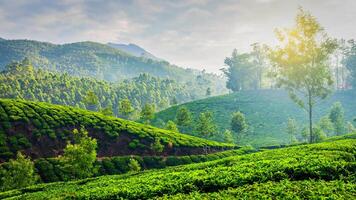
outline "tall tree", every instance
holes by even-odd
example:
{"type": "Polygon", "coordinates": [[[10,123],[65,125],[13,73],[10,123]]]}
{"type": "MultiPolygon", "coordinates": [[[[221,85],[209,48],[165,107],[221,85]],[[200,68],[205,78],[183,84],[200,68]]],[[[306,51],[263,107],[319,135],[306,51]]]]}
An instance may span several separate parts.
{"type": "Polygon", "coordinates": [[[89,177],[93,175],[96,171],[96,167],[93,165],[96,160],[96,155],[97,143],[96,139],[94,139],[88,136],[88,132],[82,127],[79,131],[76,129],[73,130],[74,144],[69,142],[64,150],[64,153],[60,160],[62,164],[63,172],[64,170],[66,177],[64,178],[68,180],[75,179],[80,179],[89,177]]]}
{"type": "Polygon", "coordinates": [[[318,100],[326,98],[331,91],[331,87],[333,82],[328,62],[329,57],[336,48],[337,46],[335,41],[327,37],[322,28],[315,17],[301,9],[300,9],[296,17],[296,25],[292,28],[277,31],[277,37],[281,44],[274,49],[270,49],[269,57],[275,69],[273,74],[277,82],[277,86],[283,87],[288,91],[291,98],[295,103],[308,112],[309,126],[309,142],[313,142],[313,109],[318,100]]]}
{"type": "Polygon", "coordinates": [[[154,117],[155,110],[155,106],[152,104],[145,104],[141,111],[141,119],[145,122],[143,123],[149,124],[150,122],[154,117]]]}
{"type": "Polygon", "coordinates": [[[197,133],[205,137],[207,137],[211,136],[215,133],[217,132],[217,128],[214,122],[213,117],[213,113],[209,111],[205,111],[207,112],[200,113],[200,114],[196,123],[196,125],[195,129],[197,133]]]}
{"type": "Polygon", "coordinates": [[[329,116],[330,120],[333,124],[336,135],[340,135],[344,133],[345,129],[345,128],[344,110],[341,103],[339,102],[335,102],[337,103],[334,103],[330,111],[329,116]]]}
{"type": "Polygon", "coordinates": [[[88,91],[83,101],[85,104],[88,110],[96,111],[98,108],[99,103],[99,99],[96,94],[92,91],[88,91]]]}
{"type": "Polygon", "coordinates": [[[178,128],[177,127],[177,126],[173,121],[169,120],[166,124],[165,129],[170,130],[175,132],[179,132],[178,128]]]}
{"type": "Polygon", "coordinates": [[[120,101],[119,102],[119,106],[118,113],[122,116],[127,119],[131,116],[130,115],[134,110],[132,106],[131,101],[127,98],[124,99],[120,101]]]}
{"type": "Polygon", "coordinates": [[[251,51],[251,56],[253,61],[254,67],[255,65],[254,70],[256,74],[256,80],[254,84],[255,89],[259,88],[260,90],[263,86],[263,77],[264,71],[266,67],[266,61],[267,51],[267,47],[258,43],[255,43],[251,45],[253,49],[252,53],[251,51]]]}
{"type": "Polygon", "coordinates": [[[345,64],[347,68],[350,73],[351,84],[352,84],[353,89],[356,89],[356,44],[355,40],[349,40],[348,43],[349,44],[345,52],[346,59],[345,57],[344,64],[345,64]]]}
{"type": "Polygon", "coordinates": [[[247,89],[249,88],[250,81],[251,79],[252,69],[253,65],[251,61],[250,55],[245,53],[243,54],[238,54],[237,50],[235,49],[232,54],[231,57],[226,58],[224,62],[228,67],[227,69],[225,68],[221,69],[222,71],[228,79],[226,85],[227,88],[232,90],[234,92],[247,89]]]}
{"type": "Polygon", "coordinates": [[[288,118],[287,125],[287,133],[289,137],[290,141],[290,143],[293,143],[297,141],[296,136],[298,131],[297,124],[296,120],[292,118],[288,118]]]}
{"type": "Polygon", "coordinates": [[[240,112],[236,112],[234,113],[233,113],[231,121],[231,130],[237,134],[238,138],[241,138],[246,132],[248,128],[248,125],[245,118],[244,114],[240,112]]]}
{"type": "Polygon", "coordinates": [[[191,125],[192,119],[192,115],[188,108],[184,106],[180,106],[176,114],[176,121],[178,126],[181,126],[186,127],[191,125]]]}

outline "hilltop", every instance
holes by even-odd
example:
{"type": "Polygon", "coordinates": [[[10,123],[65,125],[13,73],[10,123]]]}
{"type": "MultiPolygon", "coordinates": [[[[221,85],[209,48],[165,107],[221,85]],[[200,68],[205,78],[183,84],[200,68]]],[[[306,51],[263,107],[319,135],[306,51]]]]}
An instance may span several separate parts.
{"type": "Polygon", "coordinates": [[[119,49],[125,52],[138,57],[142,57],[158,61],[163,60],[158,58],[141,47],[135,44],[129,43],[131,44],[124,44],[108,43],[107,45],[111,46],[111,47],[119,49]]]}
{"type": "MultiPolygon", "coordinates": [[[[288,117],[295,118],[298,122],[298,127],[300,132],[306,123],[306,119],[307,114],[294,103],[290,99],[286,92],[279,90],[252,90],[250,91],[241,91],[236,93],[208,98],[190,102],[176,106],[171,107],[156,114],[155,120],[153,124],[158,126],[163,121],[174,120],[177,111],[180,107],[184,106],[188,108],[196,119],[200,113],[208,110],[213,112],[214,120],[217,125],[219,130],[223,131],[230,128],[231,117],[233,112],[240,111],[245,114],[249,127],[249,131],[246,138],[239,142],[243,144],[251,144],[255,146],[261,146],[285,144],[289,142],[286,133],[286,125],[288,117]]],[[[317,121],[322,116],[326,115],[333,103],[337,101],[341,102],[346,111],[345,114],[346,120],[352,121],[356,115],[356,103],[353,91],[350,90],[346,91],[337,91],[330,97],[316,106],[314,120],[317,121]]]]}
{"type": "Polygon", "coordinates": [[[0,161],[5,161],[13,157],[17,150],[21,150],[33,158],[52,157],[60,155],[68,140],[72,139],[71,131],[75,128],[85,127],[88,131],[90,136],[98,140],[98,156],[139,155],[186,155],[220,151],[234,147],[232,144],[228,144],[220,143],[157,128],[118,118],[106,116],[99,113],[89,111],[66,106],[53,105],[51,104],[18,100],[0,99],[0,161]],[[150,147],[157,139],[164,147],[163,152],[156,152],[150,147]]]}
{"type": "Polygon", "coordinates": [[[138,57],[121,50],[108,45],[89,41],[66,44],[58,44],[29,40],[0,40],[0,70],[4,69],[6,65],[13,61],[20,61],[26,57],[38,68],[61,72],[67,72],[68,74],[82,76],[89,76],[113,82],[120,80],[136,77],[143,73],[146,73],[156,77],[167,78],[177,81],[181,83],[185,83],[195,87],[202,87],[202,94],[205,94],[206,88],[211,87],[213,93],[221,94],[227,92],[224,81],[221,77],[200,71],[191,69],[185,69],[171,64],[166,61],[158,61],[143,57],[138,57]]]}
{"type": "Polygon", "coordinates": [[[272,197],[276,199],[294,198],[309,199],[329,198],[334,199],[352,199],[356,191],[355,178],[356,173],[355,156],[355,136],[349,139],[341,138],[337,140],[315,144],[303,145],[273,150],[269,150],[250,154],[233,156],[213,161],[168,168],[159,170],[151,170],[121,175],[104,176],[76,181],[36,185],[21,189],[0,193],[0,199],[40,199],[44,198],[55,199],[59,198],[68,199],[268,199],[272,197]]]}

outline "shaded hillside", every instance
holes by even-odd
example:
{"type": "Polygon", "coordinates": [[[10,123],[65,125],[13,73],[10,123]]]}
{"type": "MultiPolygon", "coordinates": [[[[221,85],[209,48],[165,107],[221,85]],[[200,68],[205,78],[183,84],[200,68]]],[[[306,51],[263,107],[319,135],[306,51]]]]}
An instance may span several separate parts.
{"type": "MultiPolygon", "coordinates": [[[[290,99],[285,92],[278,90],[262,90],[260,91],[243,91],[227,95],[219,96],[186,103],[181,105],[172,107],[157,113],[153,124],[159,125],[163,121],[174,120],[177,111],[181,106],[185,106],[191,111],[196,119],[201,112],[209,110],[213,112],[214,118],[220,131],[230,128],[231,117],[233,112],[240,111],[245,114],[249,127],[248,136],[242,140],[242,144],[252,144],[258,146],[274,145],[284,143],[289,143],[288,138],[285,132],[288,117],[295,118],[299,124],[299,132],[306,124],[307,114],[294,103],[290,99]]],[[[315,111],[314,120],[317,121],[322,116],[328,114],[332,104],[337,101],[341,102],[345,109],[346,119],[350,121],[356,116],[356,107],[355,94],[351,91],[340,91],[335,93],[329,98],[317,105],[315,111]]]]}
{"type": "Polygon", "coordinates": [[[213,94],[221,94],[227,91],[225,88],[225,84],[222,78],[212,74],[205,73],[195,70],[189,69],[185,69],[172,65],[165,61],[157,61],[150,59],[134,56],[107,45],[93,42],[81,42],[59,45],[50,43],[27,40],[0,40],[0,70],[3,70],[7,64],[13,61],[20,61],[26,57],[30,59],[37,68],[55,70],[61,72],[67,72],[72,75],[89,76],[110,81],[115,81],[135,77],[143,73],[147,73],[153,76],[164,78],[169,78],[180,82],[189,84],[191,88],[193,87],[200,96],[205,95],[206,88],[211,87],[213,94]],[[197,90],[200,86],[201,91],[197,90]]]}
{"type": "Polygon", "coordinates": [[[159,170],[151,170],[125,175],[112,175],[78,181],[36,185],[27,188],[0,193],[0,198],[23,199],[40,199],[44,198],[53,199],[59,198],[68,199],[271,199],[352,199],[356,191],[355,177],[356,173],[355,155],[356,139],[345,139],[337,141],[327,142],[318,144],[304,145],[237,156],[230,157],[209,162],[187,165],[159,170]]]}
{"type": "Polygon", "coordinates": [[[22,150],[32,158],[47,157],[52,157],[61,154],[67,140],[71,140],[72,136],[71,131],[75,128],[79,128],[83,126],[89,131],[89,135],[98,140],[98,156],[135,155],[175,155],[198,154],[209,152],[213,152],[227,148],[232,147],[232,145],[210,141],[149,126],[130,121],[112,117],[108,117],[101,114],[71,107],[61,106],[45,103],[41,103],[4,99],[0,99],[0,159],[3,161],[14,156],[15,151],[22,150]],[[150,147],[157,139],[164,147],[163,152],[156,152],[150,147]]]}

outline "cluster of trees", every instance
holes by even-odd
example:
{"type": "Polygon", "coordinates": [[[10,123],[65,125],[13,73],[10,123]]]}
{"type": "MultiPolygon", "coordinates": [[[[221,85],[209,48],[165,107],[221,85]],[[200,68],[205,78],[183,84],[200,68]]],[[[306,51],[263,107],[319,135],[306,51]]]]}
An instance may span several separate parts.
{"type": "MultiPolygon", "coordinates": [[[[321,117],[319,121],[313,126],[313,141],[318,142],[323,140],[328,137],[342,135],[346,133],[350,133],[356,131],[355,127],[354,127],[352,122],[346,122],[344,114],[344,110],[342,104],[339,102],[334,103],[329,112],[326,116],[321,117]]],[[[307,142],[310,138],[308,126],[303,126],[297,122],[294,118],[289,118],[287,122],[286,128],[286,132],[288,135],[290,143],[303,142],[307,142]]]]}
{"type": "Polygon", "coordinates": [[[193,116],[190,110],[186,106],[181,106],[177,111],[174,121],[170,120],[165,123],[165,129],[183,133],[190,134],[201,137],[213,140],[230,143],[234,143],[238,141],[247,134],[248,125],[243,113],[239,112],[233,113],[230,124],[230,129],[226,129],[225,131],[219,131],[215,122],[213,112],[207,111],[200,113],[196,119],[193,119],[193,116]]]}
{"type": "Polygon", "coordinates": [[[138,116],[141,108],[150,103],[159,109],[163,109],[175,104],[191,100],[197,98],[191,89],[172,80],[156,78],[146,74],[142,74],[138,77],[118,83],[112,83],[96,80],[92,78],[81,78],[70,76],[67,74],[62,74],[40,70],[35,70],[28,59],[25,59],[21,62],[15,62],[8,65],[4,71],[0,73],[0,97],[7,98],[12,98],[25,99],[65,105],[69,105],[96,111],[102,111],[106,114],[125,117],[132,116],[138,116]]]}

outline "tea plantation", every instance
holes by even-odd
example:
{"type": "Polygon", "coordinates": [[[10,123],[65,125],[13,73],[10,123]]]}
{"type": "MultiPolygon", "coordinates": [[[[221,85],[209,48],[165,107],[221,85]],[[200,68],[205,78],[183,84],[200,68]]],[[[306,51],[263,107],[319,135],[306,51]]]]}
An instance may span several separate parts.
{"type": "Polygon", "coordinates": [[[13,157],[19,149],[33,158],[54,157],[60,154],[65,146],[67,141],[72,139],[72,129],[84,126],[89,132],[90,136],[97,139],[99,148],[98,153],[98,157],[125,155],[188,155],[219,151],[232,148],[234,145],[211,141],[191,136],[161,129],[118,118],[106,116],[99,113],[89,111],[66,106],[62,106],[45,103],[34,102],[18,100],[0,99],[0,162],[5,161],[13,157]],[[150,147],[157,139],[164,147],[163,152],[156,152],[150,147]]]}
{"type": "MultiPolygon", "coordinates": [[[[253,90],[249,91],[242,91],[226,95],[212,97],[200,100],[190,102],[176,106],[171,107],[157,113],[153,124],[159,127],[162,122],[166,122],[170,120],[175,120],[177,111],[180,107],[184,106],[188,108],[192,114],[195,121],[201,112],[210,111],[213,113],[214,119],[218,129],[222,132],[226,129],[230,129],[230,124],[233,113],[239,111],[245,115],[249,128],[245,138],[239,141],[240,145],[250,144],[254,146],[265,146],[283,144],[287,144],[289,141],[285,135],[288,118],[295,118],[298,124],[298,131],[301,132],[301,130],[307,123],[307,113],[291,101],[287,93],[280,90],[253,90]]],[[[327,115],[332,105],[337,101],[341,102],[345,112],[345,121],[352,121],[356,116],[356,102],[354,97],[355,91],[349,90],[344,91],[338,91],[323,101],[315,107],[314,120],[315,124],[323,116],[327,115]]]]}
{"type": "Polygon", "coordinates": [[[132,173],[121,175],[110,175],[70,182],[62,182],[37,185],[21,189],[0,193],[0,199],[135,199],[353,199],[356,194],[356,138],[354,134],[343,138],[330,139],[326,142],[306,145],[300,145],[272,150],[265,150],[260,152],[242,155],[238,155],[207,162],[180,166],[157,170],[149,170],[137,173],[132,173]]]}

